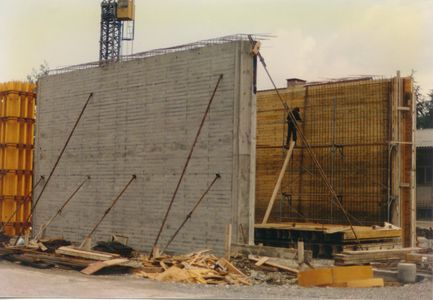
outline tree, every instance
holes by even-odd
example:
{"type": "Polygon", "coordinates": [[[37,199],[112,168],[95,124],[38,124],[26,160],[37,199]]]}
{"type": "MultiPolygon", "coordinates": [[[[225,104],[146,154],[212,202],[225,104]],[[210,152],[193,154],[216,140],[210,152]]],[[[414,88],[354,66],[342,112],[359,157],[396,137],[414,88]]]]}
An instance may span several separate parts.
{"type": "Polygon", "coordinates": [[[31,74],[27,75],[26,79],[30,82],[35,83],[42,77],[48,75],[49,71],[49,69],[47,61],[43,60],[45,61],[41,64],[40,65],[38,70],[37,70],[34,68],[32,68],[32,70],[31,74]]]}
{"type": "Polygon", "coordinates": [[[433,90],[430,90],[430,91],[427,96],[427,100],[424,96],[421,95],[419,86],[415,86],[415,94],[417,102],[416,104],[417,118],[417,129],[433,128],[433,90]]]}

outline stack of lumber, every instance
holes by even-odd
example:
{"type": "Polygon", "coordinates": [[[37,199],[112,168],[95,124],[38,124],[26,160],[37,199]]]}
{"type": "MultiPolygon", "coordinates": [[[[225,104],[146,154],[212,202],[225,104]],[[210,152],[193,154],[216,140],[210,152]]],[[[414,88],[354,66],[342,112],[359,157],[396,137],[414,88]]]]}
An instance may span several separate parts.
{"type": "Polygon", "coordinates": [[[212,250],[203,250],[184,255],[172,256],[165,255],[151,259],[145,256],[141,257],[143,267],[134,271],[137,277],[147,278],[159,281],[165,281],[187,283],[216,284],[228,284],[251,285],[251,283],[247,276],[238,269],[225,258],[219,258],[209,252],[212,250]]]}
{"type": "Polygon", "coordinates": [[[85,268],[92,263],[96,261],[80,257],[70,257],[62,255],[58,255],[53,253],[47,253],[37,248],[21,247],[6,247],[4,248],[0,248],[0,256],[6,260],[17,262],[38,268],[46,268],[57,267],[78,270],[85,268]]]}
{"type": "Polygon", "coordinates": [[[406,256],[406,262],[408,262],[413,263],[417,265],[417,271],[420,272],[424,273],[431,274],[433,273],[433,253],[407,253],[406,256]]]}
{"type": "Polygon", "coordinates": [[[119,266],[131,268],[142,267],[141,263],[132,261],[132,260],[126,258],[122,258],[117,254],[95,251],[89,251],[69,246],[60,247],[54,251],[56,253],[45,252],[44,247],[38,246],[36,247],[7,247],[0,248],[0,258],[11,261],[17,262],[37,268],[49,268],[56,267],[76,270],[89,275],[107,267],[119,266]]]}
{"type": "Polygon", "coordinates": [[[421,250],[421,248],[417,248],[413,247],[413,248],[388,249],[378,250],[372,250],[350,251],[345,251],[340,254],[334,255],[335,265],[341,265],[339,266],[349,265],[353,265],[368,264],[374,262],[383,262],[398,261],[406,259],[406,253],[416,252],[421,250]]]}
{"type": "Polygon", "coordinates": [[[298,272],[298,284],[303,287],[319,286],[344,287],[384,287],[384,282],[382,278],[373,278],[373,270],[371,266],[348,266],[344,267],[320,268],[298,272]]]}

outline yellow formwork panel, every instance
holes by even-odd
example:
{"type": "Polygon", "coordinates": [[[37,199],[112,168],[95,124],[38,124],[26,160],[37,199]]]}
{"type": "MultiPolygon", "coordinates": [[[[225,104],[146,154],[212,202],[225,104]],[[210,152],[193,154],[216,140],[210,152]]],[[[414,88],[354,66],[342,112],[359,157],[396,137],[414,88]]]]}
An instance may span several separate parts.
{"type": "Polygon", "coordinates": [[[33,162],[33,148],[27,147],[5,146],[7,147],[0,147],[0,170],[12,170],[31,171],[33,162]]]}
{"type": "Polygon", "coordinates": [[[12,119],[8,117],[3,117],[3,120],[0,116],[0,144],[12,144],[33,145],[34,141],[34,121],[27,121],[16,119],[12,119]]]}
{"type": "Polygon", "coordinates": [[[31,206],[31,199],[30,195],[32,187],[32,175],[28,173],[17,174],[10,170],[9,172],[0,174],[0,218],[2,223],[10,222],[6,234],[10,235],[14,235],[27,219],[29,215],[31,206]],[[17,209],[15,217],[14,214],[17,209]]]}
{"type": "Polygon", "coordinates": [[[9,220],[10,220],[7,226],[5,226],[5,235],[13,236],[19,233],[20,229],[27,220],[31,209],[31,200],[23,201],[18,201],[14,198],[3,198],[1,202],[0,209],[0,217],[4,223],[9,220]],[[18,212],[14,215],[15,210],[18,212]]]}
{"type": "Polygon", "coordinates": [[[32,180],[32,176],[31,172],[8,170],[9,171],[3,171],[0,175],[0,193],[1,197],[14,197],[19,198],[24,197],[30,193],[32,186],[31,187],[32,180]]]}
{"type": "Polygon", "coordinates": [[[36,85],[28,82],[9,82],[5,83],[0,83],[0,222],[4,224],[13,216],[9,224],[5,229],[5,233],[9,235],[15,235],[21,228],[30,225],[24,223],[29,215],[31,207],[31,197],[28,197],[32,188],[33,151],[36,98],[36,85]]]}
{"type": "Polygon", "coordinates": [[[0,117],[11,117],[35,119],[35,100],[36,102],[35,91],[36,85],[28,83],[13,82],[4,84],[0,84],[0,117]]]}

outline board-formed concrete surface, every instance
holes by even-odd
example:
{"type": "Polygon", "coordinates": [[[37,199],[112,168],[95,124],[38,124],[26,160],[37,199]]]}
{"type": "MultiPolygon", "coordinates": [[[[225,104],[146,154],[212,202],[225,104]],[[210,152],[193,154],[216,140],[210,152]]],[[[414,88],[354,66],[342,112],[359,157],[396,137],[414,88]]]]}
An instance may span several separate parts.
{"type": "MultiPolygon", "coordinates": [[[[45,77],[39,81],[38,90],[35,165],[35,182],[42,174],[47,178],[89,94],[95,93],[35,211],[33,223],[36,231],[53,214],[87,175],[92,176],[47,231],[46,236],[61,237],[73,241],[81,241],[89,232],[134,173],[137,177],[95,233],[93,240],[107,240],[114,234],[129,236],[129,245],[137,249],[149,250],[155,238],[209,100],[220,74],[224,76],[217,92],[161,238],[160,246],[164,245],[213,179],[216,172],[223,176],[215,185],[168,250],[180,252],[210,247],[220,254],[223,249],[226,224],[231,223],[233,227],[233,242],[240,241],[243,235],[238,231],[241,223],[247,237],[252,239],[254,203],[255,153],[255,96],[253,92],[253,60],[250,54],[250,44],[243,40],[123,62],[45,77]]],[[[35,193],[35,199],[41,189],[41,183],[35,193]]]]}

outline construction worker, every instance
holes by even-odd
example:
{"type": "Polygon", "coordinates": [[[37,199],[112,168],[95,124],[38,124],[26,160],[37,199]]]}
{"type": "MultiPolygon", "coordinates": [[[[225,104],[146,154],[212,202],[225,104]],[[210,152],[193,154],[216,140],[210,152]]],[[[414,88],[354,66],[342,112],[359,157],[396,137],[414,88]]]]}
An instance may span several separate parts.
{"type": "Polygon", "coordinates": [[[293,119],[289,116],[291,115],[289,113],[287,117],[288,128],[287,139],[286,143],[285,148],[289,148],[291,136],[292,136],[293,133],[293,142],[297,143],[296,142],[297,138],[297,134],[296,123],[297,121],[302,122],[300,111],[299,107],[295,107],[292,111],[292,114],[295,120],[291,120],[293,119]]]}

